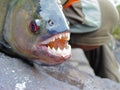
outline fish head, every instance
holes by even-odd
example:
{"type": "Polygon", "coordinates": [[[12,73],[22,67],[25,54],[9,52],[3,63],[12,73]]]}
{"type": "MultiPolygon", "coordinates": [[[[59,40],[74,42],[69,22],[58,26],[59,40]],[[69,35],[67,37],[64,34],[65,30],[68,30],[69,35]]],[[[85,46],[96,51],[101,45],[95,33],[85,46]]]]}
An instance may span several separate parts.
{"type": "Polygon", "coordinates": [[[61,4],[59,0],[13,0],[10,4],[8,12],[6,16],[6,21],[4,33],[4,37],[6,41],[7,41],[13,50],[13,51],[22,56],[28,59],[33,61],[42,63],[46,64],[51,65],[59,64],[67,60],[71,55],[71,47],[68,43],[68,42],[70,38],[70,34],[68,21],[66,19],[63,13],[61,4]]]}

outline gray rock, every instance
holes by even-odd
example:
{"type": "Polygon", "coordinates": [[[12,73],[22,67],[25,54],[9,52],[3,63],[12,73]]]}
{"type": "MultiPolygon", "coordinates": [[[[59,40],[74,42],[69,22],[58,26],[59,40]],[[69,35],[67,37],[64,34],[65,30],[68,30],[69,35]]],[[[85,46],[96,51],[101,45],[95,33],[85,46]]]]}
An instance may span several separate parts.
{"type": "Polygon", "coordinates": [[[0,69],[1,67],[0,72],[0,90],[80,90],[76,87],[68,84],[68,83],[57,80],[44,72],[45,71],[41,68],[43,67],[39,67],[39,69],[38,70],[35,66],[31,66],[26,64],[19,59],[11,58],[7,56],[3,55],[5,54],[0,53],[0,69]]]}
{"type": "Polygon", "coordinates": [[[120,41],[116,41],[116,48],[114,50],[115,55],[119,63],[120,63],[120,41]]]}
{"type": "Polygon", "coordinates": [[[67,61],[62,64],[54,66],[43,66],[36,64],[30,65],[26,63],[19,59],[10,57],[7,56],[2,53],[0,53],[0,90],[120,90],[120,84],[108,79],[105,79],[95,76],[94,72],[87,61],[81,49],[75,49],[71,51],[73,52],[73,54],[71,58],[67,61]]]}
{"type": "Polygon", "coordinates": [[[72,57],[66,62],[58,66],[49,67],[48,69],[48,67],[44,67],[47,73],[49,74],[58,80],[60,80],[66,82],[67,82],[78,87],[80,88],[78,89],[87,90],[120,90],[120,84],[106,78],[101,78],[97,76],[95,76],[94,72],[90,66],[85,56],[84,55],[82,50],[80,49],[73,49],[72,52],[72,57]]]}

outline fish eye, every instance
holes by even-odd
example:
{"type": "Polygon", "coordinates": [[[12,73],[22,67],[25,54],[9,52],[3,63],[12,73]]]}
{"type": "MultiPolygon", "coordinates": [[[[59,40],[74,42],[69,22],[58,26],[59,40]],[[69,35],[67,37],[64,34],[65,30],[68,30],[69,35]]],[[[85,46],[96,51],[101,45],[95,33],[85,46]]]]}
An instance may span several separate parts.
{"type": "Polygon", "coordinates": [[[48,24],[51,26],[55,25],[54,24],[54,22],[50,19],[49,21],[48,19],[48,24]]]}
{"type": "Polygon", "coordinates": [[[32,33],[33,32],[35,33],[39,30],[40,22],[37,18],[36,20],[32,20],[29,25],[29,27],[32,33]]]}

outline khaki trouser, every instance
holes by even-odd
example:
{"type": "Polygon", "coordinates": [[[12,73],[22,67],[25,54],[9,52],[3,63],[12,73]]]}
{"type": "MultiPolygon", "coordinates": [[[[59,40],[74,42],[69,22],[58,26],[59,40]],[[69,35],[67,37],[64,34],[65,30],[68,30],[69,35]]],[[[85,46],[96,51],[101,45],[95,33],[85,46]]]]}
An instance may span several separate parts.
{"type": "MultiPolygon", "coordinates": [[[[93,46],[97,45],[102,46],[94,50],[86,52],[85,53],[90,63],[90,64],[94,70],[96,74],[102,77],[109,78],[118,82],[120,82],[120,66],[115,57],[112,51],[108,48],[107,44],[108,44],[111,38],[111,35],[117,23],[118,23],[119,17],[118,13],[115,7],[107,0],[99,0],[100,8],[101,8],[102,18],[102,24],[99,30],[93,32],[87,33],[82,34],[78,33],[77,34],[73,32],[71,34],[71,38],[70,42],[73,43],[80,45],[88,45],[93,46]]],[[[82,24],[77,22],[81,21],[84,20],[84,15],[82,13],[82,7],[80,6],[78,7],[77,5],[79,4],[74,4],[69,8],[63,11],[68,19],[72,25],[75,24],[82,24]],[[78,11],[80,11],[76,13],[78,14],[75,14],[77,10],[78,11]],[[80,15],[80,17],[77,16],[80,15]],[[73,9],[75,10],[72,10],[73,9]],[[75,21],[76,20],[78,21],[75,21]]],[[[74,28],[73,26],[72,28],[74,28]]]]}
{"type": "MultiPolygon", "coordinates": [[[[102,17],[101,16],[102,21],[101,24],[102,24],[99,30],[92,32],[81,34],[80,33],[78,34],[77,32],[77,34],[73,32],[72,31],[71,38],[71,42],[74,43],[78,44],[79,45],[89,45],[93,46],[98,45],[103,45],[109,42],[111,38],[111,35],[114,29],[118,23],[119,19],[119,15],[117,9],[111,4],[109,0],[97,0],[99,1],[102,17]]],[[[78,21],[76,22],[72,20],[71,19],[74,18],[75,16],[75,14],[74,14],[70,16],[70,13],[72,13],[71,10],[66,10],[66,13],[65,13],[68,18],[70,18],[70,19],[70,23],[71,21],[73,25],[74,23],[79,25],[79,23],[77,23],[78,21]],[[71,18],[69,17],[73,17],[71,18]]],[[[81,13],[78,13],[81,15],[81,20],[85,20],[83,19],[82,18],[84,18],[84,16],[80,14],[82,14],[82,10],[81,13]]],[[[78,8],[74,8],[77,9],[78,9],[78,8]]],[[[79,20],[80,22],[80,17],[79,20]]],[[[75,6],[77,7],[77,5],[75,6]]],[[[78,17],[77,15],[76,17],[78,17]]]]}
{"type": "Polygon", "coordinates": [[[114,55],[113,51],[111,51],[111,49],[106,45],[104,45],[94,50],[88,51],[85,52],[86,56],[88,59],[90,63],[90,64],[94,70],[96,74],[96,75],[100,76],[104,78],[108,78],[115,81],[120,82],[120,65],[116,59],[116,57],[114,55]]]}

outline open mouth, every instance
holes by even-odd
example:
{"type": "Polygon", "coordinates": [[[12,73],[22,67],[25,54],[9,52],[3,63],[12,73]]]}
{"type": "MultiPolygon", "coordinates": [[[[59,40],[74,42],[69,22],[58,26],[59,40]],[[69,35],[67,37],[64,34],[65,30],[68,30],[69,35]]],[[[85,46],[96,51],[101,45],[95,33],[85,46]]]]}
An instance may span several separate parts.
{"type": "Polygon", "coordinates": [[[70,39],[70,33],[68,32],[63,32],[65,33],[61,33],[54,36],[44,41],[39,45],[42,46],[46,46],[47,48],[48,53],[55,56],[61,56],[59,57],[63,56],[61,57],[66,57],[71,55],[71,47],[68,43],[68,42],[70,39]]]}

